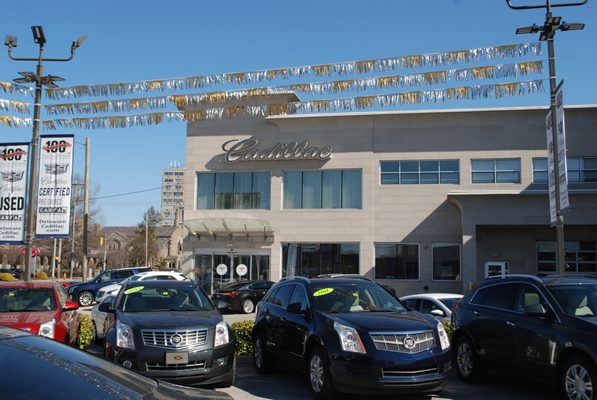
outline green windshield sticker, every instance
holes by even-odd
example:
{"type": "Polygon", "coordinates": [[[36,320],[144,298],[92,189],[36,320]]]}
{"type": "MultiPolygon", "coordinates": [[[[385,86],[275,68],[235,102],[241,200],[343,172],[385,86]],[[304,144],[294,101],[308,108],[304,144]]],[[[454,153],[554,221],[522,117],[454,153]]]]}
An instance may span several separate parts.
{"type": "Polygon", "coordinates": [[[326,295],[334,291],[334,289],[332,288],[325,288],[318,290],[313,294],[314,297],[323,296],[321,295],[326,295]]]}
{"type": "Polygon", "coordinates": [[[126,295],[134,293],[139,291],[145,288],[143,287],[145,286],[139,286],[128,289],[123,293],[126,294],[126,295]]]}

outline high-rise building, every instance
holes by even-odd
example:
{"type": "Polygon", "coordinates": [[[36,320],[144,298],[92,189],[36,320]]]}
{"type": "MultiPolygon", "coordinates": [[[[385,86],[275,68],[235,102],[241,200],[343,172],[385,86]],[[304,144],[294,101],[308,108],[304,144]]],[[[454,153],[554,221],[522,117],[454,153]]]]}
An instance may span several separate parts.
{"type": "Polygon", "coordinates": [[[174,226],[177,212],[177,210],[183,206],[183,193],[184,169],[177,164],[175,162],[172,167],[164,169],[162,175],[161,211],[161,226],[174,226]]]}

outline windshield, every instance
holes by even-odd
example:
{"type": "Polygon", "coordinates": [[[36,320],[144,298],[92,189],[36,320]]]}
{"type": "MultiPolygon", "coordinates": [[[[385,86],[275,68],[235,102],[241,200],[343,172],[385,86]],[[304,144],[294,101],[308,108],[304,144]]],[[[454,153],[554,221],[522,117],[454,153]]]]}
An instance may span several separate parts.
{"type": "Polygon", "coordinates": [[[331,283],[328,281],[323,285],[313,285],[312,290],[315,309],[323,312],[336,313],[368,312],[383,311],[406,311],[405,307],[394,297],[383,288],[378,285],[365,282],[342,284],[331,283]]]}
{"type": "Polygon", "coordinates": [[[125,312],[141,312],[164,311],[208,311],[213,309],[209,300],[201,290],[197,287],[190,286],[180,287],[169,287],[166,285],[158,287],[154,286],[150,287],[140,286],[135,286],[124,291],[123,295],[120,301],[119,309],[125,312]]]}
{"type": "Polygon", "coordinates": [[[582,317],[591,317],[597,314],[597,284],[577,284],[575,285],[560,285],[548,287],[549,289],[554,296],[565,313],[571,316],[582,317]]]}
{"type": "Polygon", "coordinates": [[[445,305],[449,310],[452,310],[455,303],[459,301],[461,299],[459,298],[443,298],[438,300],[445,305]]]}
{"type": "Polygon", "coordinates": [[[234,282],[226,284],[221,287],[220,288],[221,291],[234,290],[238,289],[250,283],[251,282],[245,281],[237,281],[239,282],[234,282]]]}
{"type": "Polygon", "coordinates": [[[2,288],[0,291],[0,312],[9,312],[22,311],[26,312],[43,311],[50,311],[56,309],[56,303],[52,288],[2,288]]]}

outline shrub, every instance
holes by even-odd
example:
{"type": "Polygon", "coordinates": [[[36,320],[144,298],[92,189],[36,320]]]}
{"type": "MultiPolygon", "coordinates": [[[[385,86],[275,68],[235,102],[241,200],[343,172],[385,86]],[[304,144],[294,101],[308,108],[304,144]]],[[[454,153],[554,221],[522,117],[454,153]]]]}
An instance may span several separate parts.
{"type": "Polygon", "coordinates": [[[251,335],[254,322],[250,320],[234,322],[231,326],[236,340],[235,355],[239,356],[246,355],[251,355],[253,350],[252,336],[251,335]]]}
{"type": "Polygon", "coordinates": [[[92,320],[90,316],[82,314],[79,314],[79,330],[78,347],[83,350],[87,349],[91,344],[94,338],[94,325],[92,320]]]}
{"type": "Polygon", "coordinates": [[[46,280],[48,279],[48,275],[43,271],[38,271],[37,273],[36,271],[35,278],[38,279],[42,280],[46,280]]]}
{"type": "Polygon", "coordinates": [[[7,273],[0,273],[0,281],[13,281],[17,280],[11,273],[5,272],[7,273]]]}
{"type": "Polygon", "coordinates": [[[447,320],[443,320],[442,323],[444,327],[449,339],[451,340],[452,336],[452,328],[451,321],[447,320]]]}

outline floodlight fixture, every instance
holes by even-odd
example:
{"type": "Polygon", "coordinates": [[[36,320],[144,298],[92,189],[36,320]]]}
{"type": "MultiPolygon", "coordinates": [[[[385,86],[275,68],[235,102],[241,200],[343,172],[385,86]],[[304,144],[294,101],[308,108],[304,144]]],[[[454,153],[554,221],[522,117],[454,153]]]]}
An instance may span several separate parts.
{"type": "Polygon", "coordinates": [[[535,24],[534,24],[531,26],[523,27],[519,28],[516,30],[516,34],[526,34],[535,33],[539,31],[540,29],[540,27],[535,24]]]}
{"type": "Polygon", "coordinates": [[[86,34],[81,36],[72,43],[72,47],[75,48],[76,48],[80,47],[85,40],[86,40],[87,36],[86,34]]]}
{"type": "Polygon", "coordinates": [[[556,17],[550,16],[546,19],[545,24],[546,25],[559,25],[561,21],[561,17],[557,16],[556,17]]]}
{"type": "Polygon", "coordinates": [[[17,47],[17,36],[11,35],[6,35],[4,44],[10,48],[17,47]]]}
{"type": "Polygon", "coordinates": [[[580,30],[584,29],[585,25],[584,23],[567,23],[563,22],[560,26],[560,30],[563,31],[576,30],[580,30]]]}
{"type": "Polygon", "coordinates": [[[34,41],[35,43],[40,45],[43,46],[46,42],[46,40],[42,26],[32,26],[31,28],[33,33],[34,41]]]}

